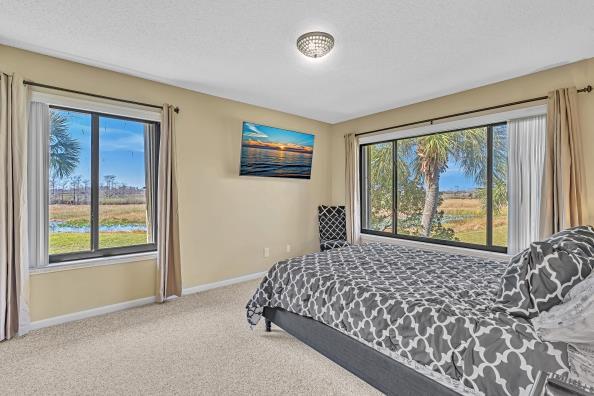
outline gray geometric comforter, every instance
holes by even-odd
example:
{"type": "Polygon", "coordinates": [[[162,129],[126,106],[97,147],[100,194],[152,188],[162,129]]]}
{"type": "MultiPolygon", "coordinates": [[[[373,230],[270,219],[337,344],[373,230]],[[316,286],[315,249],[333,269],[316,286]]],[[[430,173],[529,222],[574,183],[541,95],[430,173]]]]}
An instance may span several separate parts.
{"type": "Polygon", "coordinates": [[[566,344],[541,342],[528,320],[511,316],[498,310],[494,302],[500,278],[506,267],[504,262],[417,249],[392,244],[372,243],[316,253],[279,262],[272,267],[247,305],[247,319],[252,326],[257,324],[265,307],[278,307],[294,313],[312,318],[366,343],[391,352],[462,382],[465,386],[489,395],[511,395],[528,394],[539,370],[563,375],[567,370],[566,344]]]}

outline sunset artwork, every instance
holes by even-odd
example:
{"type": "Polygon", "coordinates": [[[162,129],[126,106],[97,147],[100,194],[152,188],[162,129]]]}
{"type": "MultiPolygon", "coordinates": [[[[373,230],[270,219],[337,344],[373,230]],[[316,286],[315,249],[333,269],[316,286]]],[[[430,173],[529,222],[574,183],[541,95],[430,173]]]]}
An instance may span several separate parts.
{"type": "Polygon", "coordinates": [[[276,177],[306,179],[310,179],[314,141],[314,135],[261,125],[244,121],[243,126],[240,175],[253,176],[276,177]]]}

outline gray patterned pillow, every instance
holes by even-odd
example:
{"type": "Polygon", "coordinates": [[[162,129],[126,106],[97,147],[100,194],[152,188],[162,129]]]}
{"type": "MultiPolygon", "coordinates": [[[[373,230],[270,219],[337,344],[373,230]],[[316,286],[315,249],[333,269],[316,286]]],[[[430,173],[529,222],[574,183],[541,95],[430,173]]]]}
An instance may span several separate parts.
{"type": "Polygon", "coordinates": [[[563,298],[572,287],[587,277],[593,269],[594,263],[594,232],[591,227],[576,227],[556,234],[542,242],[533,242],[529,248],[512,258],[508,267],[502,278],[496,302],[500,308],[512,315],[528,318],[534,318],[539,314],[562,302],[563,298]]]}
{"type": "Polygon", "coordinates": [[[531,308],[531,302],[527,279],[527,275],[530,267],[531,254],[530,247],[512,258],[501,280],[496,302],[503,310],[513,316],[518,316],[527,317],[529,309],[531,308]]]}
{"type": "Polygon", "coordinates": [[[532,257],[530,269],[527,276],[532,305],[530,312],[534,313],[533,317],[545,311],[562,302],[564,297],[570,290],[574,286],[588,277],[591,272],[594,261],[594,257],[589,257],[571,250],[566,250],[548,242],[537,242],[530,245],[532,257]]]}
{"type": "Polygon", "coordinates": [[[594,257],[594,229],[590,226],[580,226],[568,229],[558,232],[550,237],[545,241],[554,245],[555,249],[559,249],[590,257],[594,257]]]}

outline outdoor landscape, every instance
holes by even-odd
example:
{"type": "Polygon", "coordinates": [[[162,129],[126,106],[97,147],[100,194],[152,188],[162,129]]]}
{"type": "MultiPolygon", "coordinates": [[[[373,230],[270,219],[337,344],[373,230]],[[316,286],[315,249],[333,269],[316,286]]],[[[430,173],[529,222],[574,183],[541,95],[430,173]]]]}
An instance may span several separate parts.
{"type": "MultiPolygon", "coordinates": [[[[101,178],[99,182],[99,221],[98,228],[100,249],[145,244],[152,239],[147,218],[144,154],[144,123],[101,117],[100,122],[100,170],[101,178]]],[[[86,251],[91,250],[91,183],[90,179],[91,125],[90,115],[73,111],[52,109],[50,113],[49,225],[49,254],[59,254],[86,251]]]]}
{"type": "MultiPolygon", "coordinates": [[[[483,245],[487,243],[487,196],[486,192],[487,174],[487,127],[397,140],[397,162],[393,156],[394,145],[390,142],[365,146],[364,158],[367,176],[367,190],[368,210],[365,228],[377,231],[393,232],[393,196],[392,181],[393,167],[397,166],[397,234],[417,236],[483,245]]],[[[507,131],[505,125],[493,126],[493,246],[507,246],[507,131]]]]}

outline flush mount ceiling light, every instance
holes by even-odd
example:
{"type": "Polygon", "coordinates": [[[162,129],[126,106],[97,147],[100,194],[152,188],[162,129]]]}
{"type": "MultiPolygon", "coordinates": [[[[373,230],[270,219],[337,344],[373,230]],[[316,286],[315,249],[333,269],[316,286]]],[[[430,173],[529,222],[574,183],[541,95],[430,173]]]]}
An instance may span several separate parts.
{"type": "Polygon", "coordinates": [[[309,32],[300,36],[297,40],[297,47],[300,52],[306,56],[313,58],[319,58],[324,56],[330,52],[334,45],[334,37],[328,33],[322,32],[309,32]]]}

